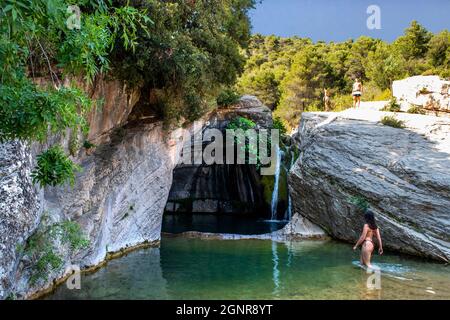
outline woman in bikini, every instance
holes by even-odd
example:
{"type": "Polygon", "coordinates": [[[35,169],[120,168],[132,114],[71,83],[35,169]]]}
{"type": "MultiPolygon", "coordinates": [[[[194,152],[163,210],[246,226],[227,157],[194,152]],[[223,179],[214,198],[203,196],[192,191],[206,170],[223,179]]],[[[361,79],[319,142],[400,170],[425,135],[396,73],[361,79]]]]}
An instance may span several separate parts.
{"type": "Polygon", "coordinates": [[[364,216],[366,222],[364,225],[363,230],[361,236],[356,244],[352,249],[355,250],[362,244],[361,256],[360,260],[361,264],[371,268],[371,259],[372,253],[374,249],[374,245],[373,236],[377,237],[379,250],[378,251],[381,256],[383,253],[382,242],[380,233],[379,229],[376,224],[374,213],[368,208],[364,216]]]}
{"type": "Polygon", "coordinates": [[[353,103],[353,107],[360,107],[361,97],[363,91],[363,87],[362,84],[358,78],[357,79],[356,77],[355,82],[353,85],[352,91],[353,103]]]}

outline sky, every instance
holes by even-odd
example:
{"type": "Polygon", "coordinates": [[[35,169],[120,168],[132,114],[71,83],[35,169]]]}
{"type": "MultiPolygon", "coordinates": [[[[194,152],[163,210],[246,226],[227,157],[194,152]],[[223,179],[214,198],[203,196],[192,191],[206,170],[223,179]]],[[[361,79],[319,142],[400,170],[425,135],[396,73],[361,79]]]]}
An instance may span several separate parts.
{"type": "Polygon", "coordinates": [[[293,36],[308,37],[315,41],[344,41],[350,38],[357,39],[360,35],[365,35],[391,42],[400,35],[412,20],[416,20],[432,32],[438,32],[444,29],[450,30],[450,0],[262,0],[261,4],[259,0],[256,8],[250,12],[253,27],[252,32],[267,35],[273,34],[285,37],[293,36]],[[380,10],[380,29],[368,29],[367,20],[371,14],[366,13],[369,5],[377,5],[380,10]]]}

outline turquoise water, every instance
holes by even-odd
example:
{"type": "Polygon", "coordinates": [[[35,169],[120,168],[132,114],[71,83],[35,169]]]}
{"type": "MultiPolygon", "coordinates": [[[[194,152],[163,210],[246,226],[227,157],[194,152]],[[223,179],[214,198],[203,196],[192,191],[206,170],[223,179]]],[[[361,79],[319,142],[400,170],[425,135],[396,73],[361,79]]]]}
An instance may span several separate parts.
{"type": "Polygon", "coordinates": [[[161,247],[135,251],[121,258],[111,261],[97,272],[83,275],[81,281],[81,290],[68,290],[64,283],[47,299],[450,299],[450,280],[448,267],[435,263],[387,253],[383,256],[375,256],[374,261],[381,269],[381,289],[367,289],[367,280],[371,275],[358,266],[358,254],[352,251],[351,245],[330,241],[306,241],[283,243],[259,240],[208,240],[180,238],[163,238],[161,247]]]}

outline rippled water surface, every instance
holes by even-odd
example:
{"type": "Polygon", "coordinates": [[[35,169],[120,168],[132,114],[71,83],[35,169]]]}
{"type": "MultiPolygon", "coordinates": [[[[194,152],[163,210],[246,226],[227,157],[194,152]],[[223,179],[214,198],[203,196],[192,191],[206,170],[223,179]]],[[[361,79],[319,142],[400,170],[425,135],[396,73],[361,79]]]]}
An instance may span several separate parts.
{"type": "Polygon", "coordinates": [[[367,285],[368,277],[374,287],[377,283],[375,277],[358,266],[358,253],[352,251],[352,246],[332,241],[307,241],[283,243],[259,240],[206,240],[179,238],[163,238],[161,247],[136,251],[118,259],[110,261],[107,265],[94,273],[83,275],[81,280],[82,290],[69,290],[63,284],[47,299],[450,299],[450,276],[448,267],[435,263],[387,253],[384,257],[374,256],[374,263],[381,268],[381,289],[368,289],[367,285]]]}

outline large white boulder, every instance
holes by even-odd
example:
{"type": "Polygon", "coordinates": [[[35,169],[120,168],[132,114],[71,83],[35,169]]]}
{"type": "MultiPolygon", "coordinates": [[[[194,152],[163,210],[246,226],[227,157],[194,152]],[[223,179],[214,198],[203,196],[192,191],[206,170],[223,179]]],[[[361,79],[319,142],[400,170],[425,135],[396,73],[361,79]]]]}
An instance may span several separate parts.
{"type": "Polygon", "coordinates": [[[414,76],[402,80],[394,81],[392,85],[393,92],[393,96],[397,98],[401,105],[403,111],[407,111],[411,105],[419,106],[429,110],[438,111],[450,112],[450,97],[449,93],[450,87],[450,82],[439,78],[438,76],[414,76]]]}

